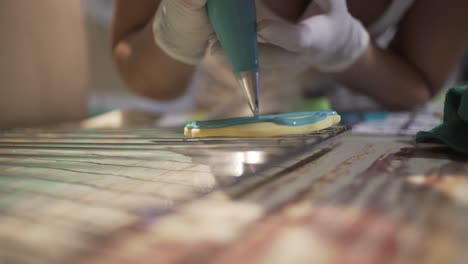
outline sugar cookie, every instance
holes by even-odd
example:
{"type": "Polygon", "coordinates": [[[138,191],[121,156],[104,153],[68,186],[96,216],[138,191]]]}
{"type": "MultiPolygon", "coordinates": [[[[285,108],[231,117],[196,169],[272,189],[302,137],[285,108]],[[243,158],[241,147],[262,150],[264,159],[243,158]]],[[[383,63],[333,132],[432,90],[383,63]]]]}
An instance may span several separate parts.
{"type": "Polygon", "coordinates": [[[243,117],[206,121],[198,121],[192,122],[186,125],[184,131],[185,136],[194,137],[268,137],[291,135],[297,135],[306,134],[325,129],[339,123],[342,119],[335,111],[327,110],[322,111],[304,112],[271,115],[267,115],[252,117],[243,117]]]}

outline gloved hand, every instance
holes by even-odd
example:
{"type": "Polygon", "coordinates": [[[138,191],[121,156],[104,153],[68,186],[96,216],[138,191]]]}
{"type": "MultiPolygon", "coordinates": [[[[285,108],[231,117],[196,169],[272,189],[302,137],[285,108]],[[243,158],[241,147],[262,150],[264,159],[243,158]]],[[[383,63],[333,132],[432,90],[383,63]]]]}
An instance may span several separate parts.
{"type": "Polygon", "coordinates": [[[305,13],[302,20],[297,24],[280,21],[261,21],[258,26],[258,35],[265,43],[259,45],[261,68],[273,70],[283,70],[294,69],[294,71],[302,71],[313,68],[323,72],[338,72],[344,70],[353,64],[360,56],[368,46],[370,37],[364,26],[349,13],[345,0],[315,0],[305,13]],[[313,15],[313,7],[315,3],[323,12],[317,15],[313,15]]]}
{"type": "Polygon", "coordinates": [[[207,48],[209,39],[214,35],[214,31],[210,23],[205,7],[207,0],[162,0],[156,13],[153,24],[153,33],[156,44],[167,54],[173,58],[187,64],[196,64],[204,57],[206,48],[207,48]]]}

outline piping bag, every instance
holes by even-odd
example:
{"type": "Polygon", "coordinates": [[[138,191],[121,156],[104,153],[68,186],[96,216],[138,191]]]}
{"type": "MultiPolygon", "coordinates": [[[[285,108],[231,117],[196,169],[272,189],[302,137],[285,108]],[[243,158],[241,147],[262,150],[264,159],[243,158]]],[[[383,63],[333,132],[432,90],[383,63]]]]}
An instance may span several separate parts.
{"type": "Polygon", "coordinates": [[[244,94],[248,101],[249,106],[254,116],[259,115],[259,73],[258,48],[256,26],[256,9],[254,0],[208,0],[207,5],[208,15],[211,23],[216,33],[218,39],[232,67],[234,73],[244,94]]]}

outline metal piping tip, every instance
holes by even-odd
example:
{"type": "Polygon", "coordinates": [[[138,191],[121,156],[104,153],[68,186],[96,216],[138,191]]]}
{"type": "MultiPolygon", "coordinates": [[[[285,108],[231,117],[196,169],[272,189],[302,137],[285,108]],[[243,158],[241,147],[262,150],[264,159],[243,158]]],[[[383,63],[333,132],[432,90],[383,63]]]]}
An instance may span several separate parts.
{"type": "Polygon", "coordinates": [[[244,94],[248,101],[249,106],[254,116],[259,116],[259,72],[256,70],[250,71],[243,72],[236,74],[237,79],[244,93],[244,94]]]}

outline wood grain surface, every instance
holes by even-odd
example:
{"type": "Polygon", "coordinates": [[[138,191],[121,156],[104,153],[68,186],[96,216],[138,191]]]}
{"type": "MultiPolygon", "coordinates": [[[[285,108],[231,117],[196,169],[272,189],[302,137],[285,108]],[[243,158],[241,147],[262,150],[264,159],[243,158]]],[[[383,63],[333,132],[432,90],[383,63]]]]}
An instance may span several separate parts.
{"type": "Polygon", "coordinates": [[[99,130],[85,129],[28,130],[4,131],[0,138],[0,262],[11,263],[466,263],[468,236],[468,158],[456,155],[443,148],[413,144],[412,137],[389,137],[346,135],[334,138],[347,130],[340,127],[311,136],[253,140],[247,139],[223,139],[191,140],[181,138],[179,131],[144,128],[99,130]],[[325,144],[317,144],[330,138],[336,139],[325,144]]]}

